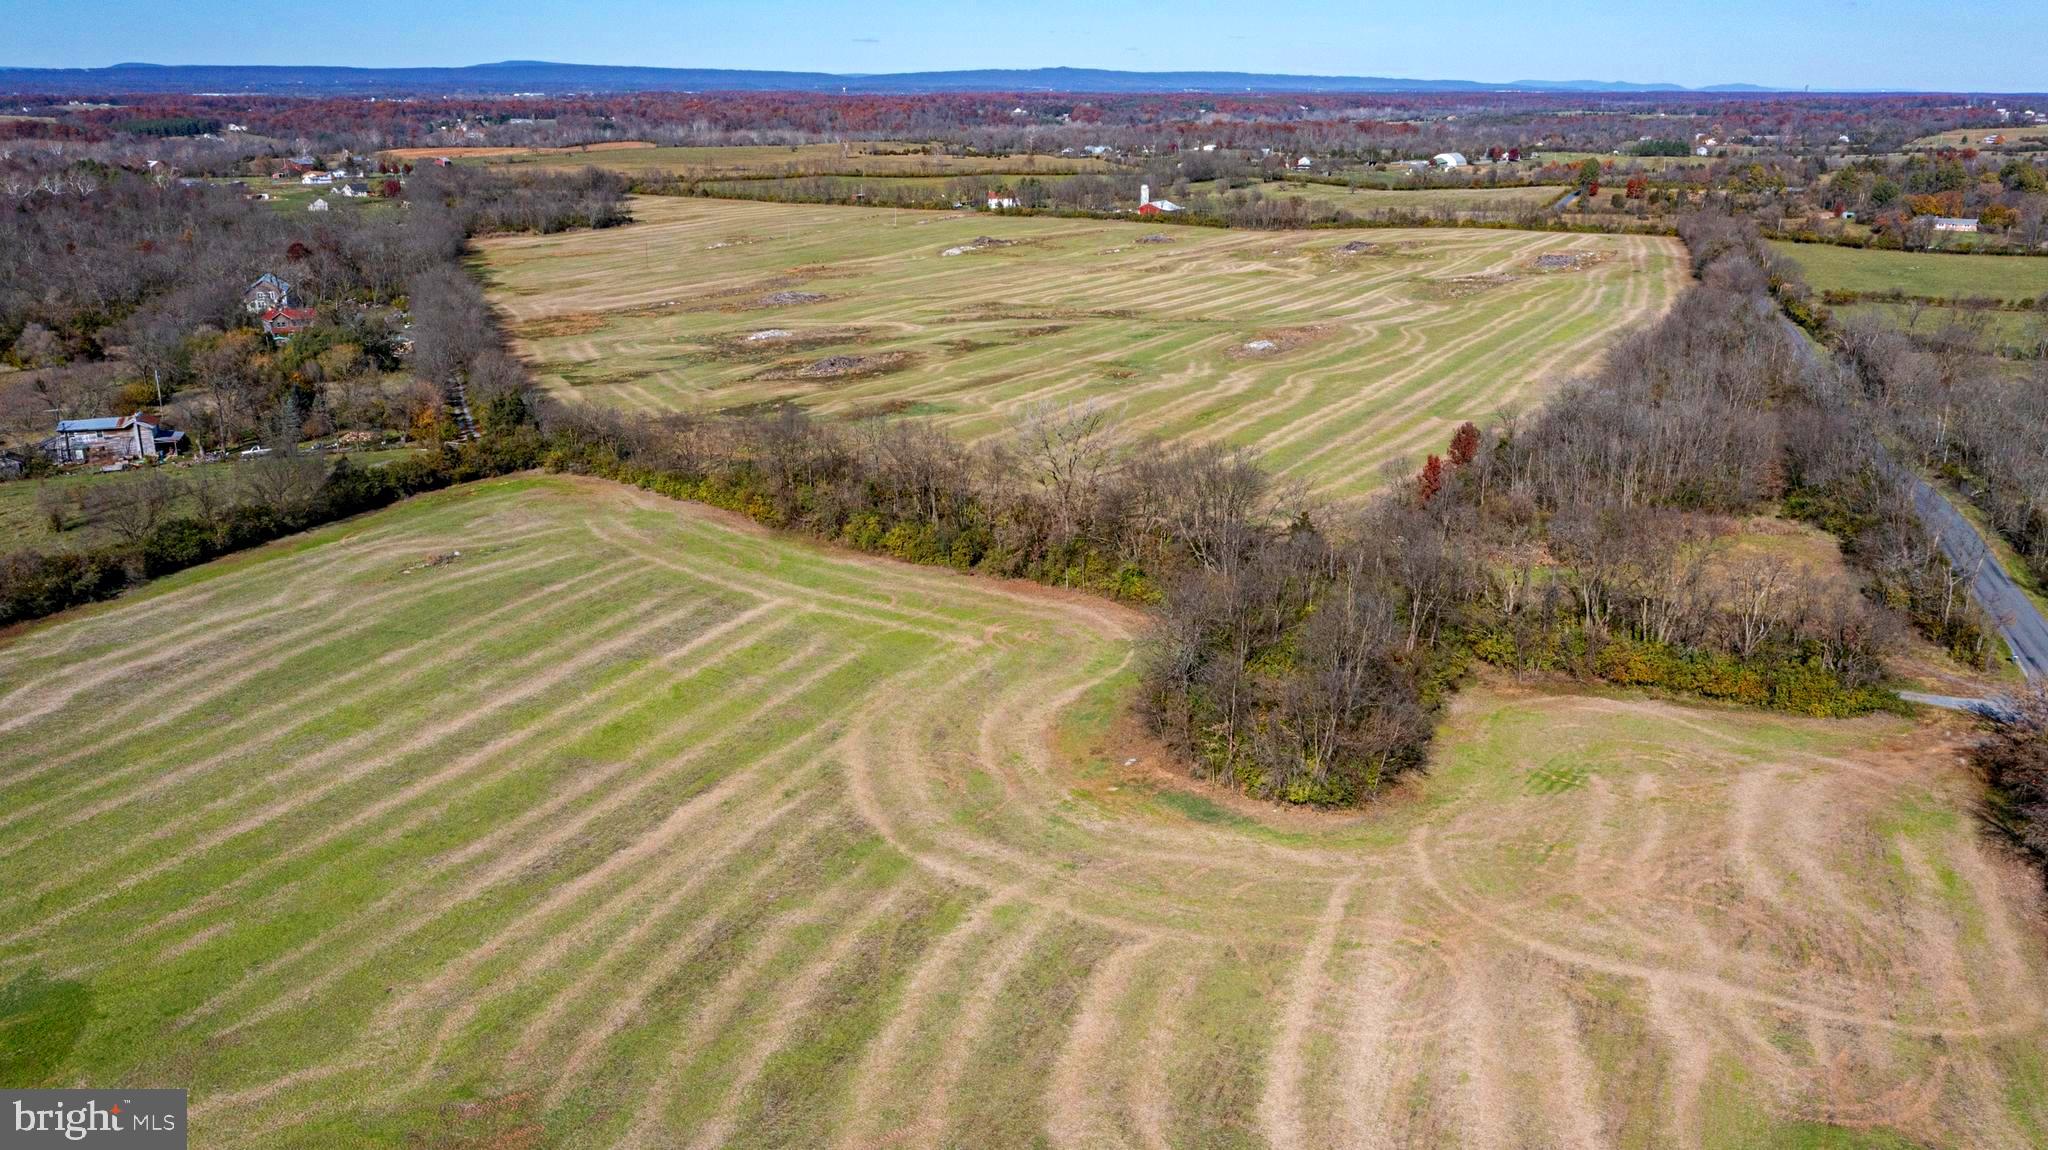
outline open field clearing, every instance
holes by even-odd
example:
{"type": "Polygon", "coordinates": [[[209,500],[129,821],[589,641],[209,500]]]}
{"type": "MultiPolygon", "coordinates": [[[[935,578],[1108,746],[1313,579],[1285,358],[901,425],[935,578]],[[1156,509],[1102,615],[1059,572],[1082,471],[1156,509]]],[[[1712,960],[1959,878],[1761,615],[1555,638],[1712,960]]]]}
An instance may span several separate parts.
{"type": "Polygon", "coordinates": [[[405,161],[441,158],[456,160],[492,160],[517,157],[581,156],[626,150],[650,149],[657,146],[647,141],[627,141],[621,140],[562,147],[478,146],[394,148],[378,152],[380,156],[405,161]]]}
{"type": "Polygon", "coordinates": [[[691,178],[799,174],[904,175],[960,175],[986,173],[1062,173],[1110,171],[1114,165],[1093,156],[1056,157],[1031,154],[962,156],[924,153],[912,145],[881,143],[681,147],[626,146],[595,146],[591,149],[507,149],[407,150],[425,156],[445,155],[495,164],[524,164],[561,168],[597,167],[629,174],[660,171],[691,178]]]}
{"type": "Polygon", "coordinates": [[[1800,265],[1810,286],[1817,291],[1892,292],[1935,298],[1978,297],[2016,301],[2048,297],[2048,258],[1972,254],[1908,252],[1771,241],[1769,247],[1800,265]]]}
{"type": "MultiPolygon", "coordinates": [[[[120,537],[105,522],[96,505],[96,495],[148,480],[148,471],[138,468],[119,472],[77,471],[31,480],[0,483],[0,553],[22,548],[52,549],[89,547],[116,542],[120,537]],[[54,508],[62,518],[63,531],[54,530],[51,513],[54,508]]],[[[212,482],[218,489],[230,490],[245,482],[233,462],[207,464],[173,463],[163,473],[178,483],[212,482]]],[[[378,467],[413,454],[409,449],[350,452],[349,461],[358,467],[378,467]]],[[[197,509],[198,501],[188,490],[170,505],[170,513],[189,514],[197,509]]]]}
{"type": "MultiPolygon", "coordinates": [[[[1398,188],[1388,191],[1369,184],[1347,186],[1276,180],[1235,189],[1239,194],[1256,193],[1267,200],[1297,200],[1344,210],[1362,218],[1385,212],[1453,213],[1468,216],[1479,213],[1511,213],[1542,208],[1562,196],[1567,189],[1552,187],[1460,188],[1398,188]]],[[[957,190],[958,176],[805,176],[789,181],[754,178],[712,181],[697,185],[707,195],[790,202],[817,201],[821,189],[849,201],[858,193],[873,197],[900,190],[920,192],[923,203],[944,206],[957,190]]],[[[1052,188],[1076,177],[1068,175],[1011,175],[997,179],[998,186],[1030,178],[1052,188]]],[[[1231,193],[1225,181],[1204,181],[1191,185],[1191,194],[1224,195],[1231,193]]]]}
{"type": "Polygon", "coordinates": [[[1923,335],[1932,335],[1954,324],[1960,324],[1972,330],[1980,329],[1977,343],[1989,352],[2027,353],[2048,343],[2048,308],[2023,311],[1961,309],[1939,306],[1917,306],[1910,303],[1866,302],[1835,307],[1831,310],[1838,322],[1846,322],[1864,316],[1901,331],[1923,335]]]}
{"type": "Polygon", "coordinates": [[[0,1079],[11,1083],[190,1082],[195,1145],[989,1147],[2029,1147],[2048,1134],[2048,968],[2034,878],[1983,844],[1952,738],[1894,717],[1828,723],[1601,696],[1476,687],[1452,708],[1431,773],[1366,814],[1321,817],[1208,798],[1175,780],[1122,718],[1136,620],[1108,604],[816,550],[685,505],[594,482],[525,477],[452,490],[161,581],[142,594],[13,635],[0,672],[0,1079]]]}
{"type": "Polygon", "coordinates": [[[922,414],[968,440],[1003,435],[1033,406],[1098,400],[1119,406],[1127,427],[1164,436],[1223,440],[1255,447],[1268,467],[1340,499],[1373,489],[1381,460],[1441,447],[1454,424],[1543,396],[1546,385],[1588,367],[1617,334],[1659,316],[1685,281],[1685,262],[1674,240],[1485,230],[1231,231],[1113,222],[642,197],[633,226],[596,232],[483,241],[484,269],[521,352],[556,396],[639,411],[718,410],[791,400],[826,415],[922,414]]]}
{"type": "MultiPolygon", "coordinates": [[[[1390,191],[1367,186],[1354,187],[1301,181],[1268,181],[1241,188],[1239,192],[1257,192],[1268,200],[1293,199],[1328,205],[1360,215],[1384,211],[1514,212],[1544,207],[1564,195],[1567,189],[1549,186],[1509,187],[1450,187],[1434,188],[1396,185],[1390,191]]],[[[1197,189],[1215,195],[1225,194],[1222,183],[1213,181],[1197,185],[1197,189]]]]}
{"type": "Polygon", "coordinates": [[[1940,148],[1957,149],[1983,147],[1986,137],[2000,136],[2008,146],[2029,144],[2048,148],[2048,124],[2026,125],[1957,129],[1913,140],[1905,146],[1909,149],[1940,148]]]}

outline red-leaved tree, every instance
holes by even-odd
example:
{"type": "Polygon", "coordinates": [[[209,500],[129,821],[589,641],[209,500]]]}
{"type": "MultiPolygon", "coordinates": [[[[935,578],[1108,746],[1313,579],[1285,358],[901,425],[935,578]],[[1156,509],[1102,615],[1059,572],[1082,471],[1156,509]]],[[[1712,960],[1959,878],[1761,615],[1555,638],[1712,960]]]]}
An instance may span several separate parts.
{"type": "Polygon", "coordinates": [[[1434,454],[1429,454],[1417,480],[1418,501],[1426,505],[1438,494],[1443,485],[1444,468],[1442,459],[1434,454]]]}
{"type": "Polygon", "coordinates": [[[1471,463],[1478,453],[1480,440],[1478,428],[1471,422],[1467,421],[1458,427],[1450,441],[1448,452],[1450,462],[1454,468],[1461,468],[1471,463]]]}

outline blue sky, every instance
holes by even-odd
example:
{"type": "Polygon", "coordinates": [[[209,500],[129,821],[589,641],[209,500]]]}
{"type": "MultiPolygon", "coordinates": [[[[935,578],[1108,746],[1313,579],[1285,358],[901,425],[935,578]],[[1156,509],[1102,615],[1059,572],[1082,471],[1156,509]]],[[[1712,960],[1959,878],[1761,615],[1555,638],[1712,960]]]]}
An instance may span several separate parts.
{"type": "Polygon", "coordinates": [[[859,4],[802,0],[347,0],[278,4],[228,0],[0,0],[0,66],[95,66],[118,62],[394,65],[454,65],[520,58],[595,63],[866,72],[1061,65],[1147,70],[1209,69],[1461,79],[1617,79],[1702,84],[1745,81],[1785,87],[2033,91],[2048,90],[2048,2],[1961,0],[1667,0],[1657,3],[1574,0],[1552,4],[1483,0],[1443,3],[1289,0],[1116,3],[1111,0],[868,0],[859,4]]]}

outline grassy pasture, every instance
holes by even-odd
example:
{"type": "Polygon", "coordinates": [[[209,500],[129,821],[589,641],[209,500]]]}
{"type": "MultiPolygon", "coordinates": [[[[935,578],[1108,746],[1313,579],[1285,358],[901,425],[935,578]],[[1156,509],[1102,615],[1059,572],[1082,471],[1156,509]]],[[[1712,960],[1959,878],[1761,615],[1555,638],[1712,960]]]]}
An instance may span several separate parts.
{"type": "MultiPolygon", "coordinates": [[[[1365,186],[1354,187],[1294,181],[1273,181],[1254,184],[1238,192],[1257,191],[1268,200],[1299,199],[1350,211],[1361,216],[1378,211],[1433,211],[1446,209],[1458,212],[1512,212],[1545,206],[1562,196],[1564,189],[1547,186],[1489,188],[1414,187],[1412,178],[1405,185],[1397,182],[1391,190],[1365,186]]],[[[1222,196],[1220,182],[1214,181],[1195,186],[1196,190],[1222,196]]]]}
{"type": "Polygon", "coordinates": [[[1771,248],[1799,264],[1809,285],[1817,291],[1831,290],[1876,293],[1895,291],[1934,298],[1981,297],[2015,301],[2048,297],[2048,258],[1947,253],[1908,252],[1772,241],[1771,248]]]}
{"type": "Polygon", "coordinates": [[[1986,137],[1996,135],[2004,137],[2006,145],[2018,145],[2027,144],[2048,147],[2048,124],[2027,125],[1956,129],[1932,136],[1915,139],[1905,146],[1910,149],[1926,149],[1984,147],[1983,141],[1986,137]]]}
{"type": "Polygon", "coordinates": [[[2006,350],[2016,352],[2033,348],[2048,340],[2048,311],[1972,311],[1940,306],[1915,307],[1908,303],[1868,302],[1835,307],[1833,312],[1837,320],[1845,322],[1859,317],[1869,317],[1908,333],[1932,334],[1953,322],[1984,325],[1980,343],[1988,350],[2006,350]]]}
{"type": "Polygon", "coordinates": [[[1338,498],[1373,489],[1381,460],[1440,448],[1457,421],[1485,418],[1509,401],[1538,399],[1547,383],[1586,367],[1619,332],[1659,315],[1684,281],[1684,262],[1674,240],[1477,230],[1250,232],[1099,221],[647,197],[635,202],[636,225],[601,232],[485,240],[482,266],[519,348],[556,396],[643,411],[723,409],[790,400],[824,414],[921,413],[969,440],[1005,434],[1032,405],[1097,400],[1118,405],[1133,430],[1252,445],[1273,469],[1338,498]],[[1575,254],[1588,262],[1561,270],[1538,269],[1538,256],[1575,254]],[[947,256],[985,236],[1006,243],[947,256]]]}
{"type": "MultiPolygon", "coordinates": [[[[1349,211],[1360,217],[1388,211],[1475,213],[1508,213],[1545,206],[1563,194],[1563,189],[1552,187],[1465,188],[1428,188],[1398,187],[1390,191],[1368,184],[1341,186],[1291,181],[1270,181],[1235,189],[1240,193],[1254,191],[1269,200],[1296,199],[1349,211]]],[[[827,181],[836,195],[852,198],[853,193],[916,189],[933,201],[946,197],[958,176],[827,176],[798,178],[806,193],[819,180],[827,181]]],[[[707,194],[770,199],[783,196],[780,182],[755,178],[715,181],[700,185],[707,194]]],[[[1065,175],[1030,176],[1018,172],[998,179],[998,186],[1033,177],[1048,185],[1056,185],[1072,177],[1065,175]]],[[[1224,181],[1204,181],[1191,185],[1191,194],[1230,195],[1224,181]]]]}
{"type": "Polygon", "coordinates": [[[1972,788],[1937,734],[1892,717],[1830,724],[1597,695],[1477,688],[1450,713],[1432,772],[1376,811],[1339,817],[1270,811],[1179,783],[1120,717],[1130,678],[1131,617],[1092,601],[830,553],[608,484],[525,477],[454,489],[160,582],[142,594],[13,635],[0,674],[0,1082],[190,1084],[195,1146],[1272,1147],[1539,1145],[2021,1148],[2048,1129],[2047,960],[2032,879],[1980,840],[1972,788]]]}
{"type": "MultiPolygon", "coordinates": [[[[117,535],[93,518],[91,503],[94,492],[138,482],[147,475],[143,469],[106,473],[86,468],[39,479],[0,482],[0,552],[26,548],[47,550],[95,546],[119,541],[117,535]],[[46,496],[66,510],[66,526],[62,532],[53,531],[42,501],[46,496]]],[[[242,482],[235,462],[204,464],[176,462],[168,465],[166,474],[178,483],[209,481],[232,495],[242,482]]],[[[349,460],[358,467],[376,467],[413,453],[403,448],[349,453],[349,460]]],[[[190,495],[172,504],[171,514],[191,513],[199,508],[190,495]]]]}
{"type": "MultiPolygon", "coordinates": [[[[398,201],[375,196],[361,197],[347,197],[340,194],[341,184],[322,186],[308,186],[295,181],[275,181],[260,177],[240,177],[235,179],[217,178],[208,181],[221,186],[237,182],[244,184],[242,191],[249,193],[266,193],[271,197],[264,205],[274,210],[289,212],[306,212],[316,199],[325,198],[331,211],[361,211],[388,212],[398,210],[398,201]]],[[[373,176],[344,183],[360,183],[373,187],[381,184],[386,177],[373,176]]]]}

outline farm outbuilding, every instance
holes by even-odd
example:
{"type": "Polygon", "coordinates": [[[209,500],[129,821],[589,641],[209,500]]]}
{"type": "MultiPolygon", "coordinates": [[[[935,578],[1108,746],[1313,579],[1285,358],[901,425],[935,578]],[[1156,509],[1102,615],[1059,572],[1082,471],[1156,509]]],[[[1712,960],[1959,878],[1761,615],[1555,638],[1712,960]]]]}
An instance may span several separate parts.
{"type": "Polygon", "coordinates": [[[138,412],[130,416],[59,420],[55,434],[41,443],[40,449],[52,462],[60,464],[119,462],[161,458],[180,450],[185,433],[161,427],[146,420],[138,412]]]}
{"type": "Polygon", "coordinates": [[[1181,211],[1181,206],[1167,199],[1154,200],[1150,197],[1148,184],[1141,184],[1138,214],[1148,216],[1181,211]]]}

